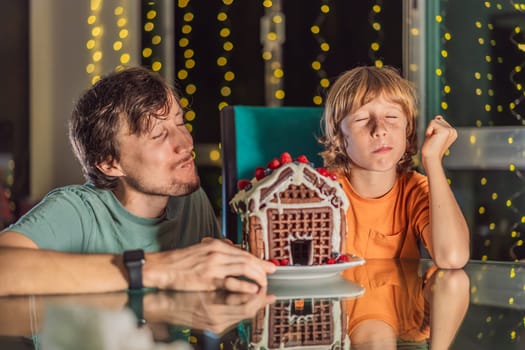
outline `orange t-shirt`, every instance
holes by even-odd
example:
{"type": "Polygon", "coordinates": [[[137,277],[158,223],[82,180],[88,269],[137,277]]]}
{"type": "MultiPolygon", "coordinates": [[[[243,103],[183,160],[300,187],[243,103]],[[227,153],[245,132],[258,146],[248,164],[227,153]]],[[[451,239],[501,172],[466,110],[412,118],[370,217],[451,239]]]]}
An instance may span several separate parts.
{"type": "Polygon", "coordinates": [[[426,269],[424,265],[420,265],[419,260],[369,259],[365,265],[343,271],[344,278],[354,281],[365,287],[365,294],[355,299],[346,300],[346,309],[348,324],[347,332],[350,336],[356,327],[366,320],[381,320],[390,325],[396,334],[397,338],[406,341],[422,341],[428,338],[430,334],[429,322],[430,306],[425,297],[424,285],[437,269],[434,265],[426,269]]]}
{"type": "Polygon", "coordinates": [[[418,240],[419,238],[427,248],[429,243],[421,234],[423,230],[429,223],[429,189],[427,177],[417,172],[399,174],[392,189],[386,194],[379,198],[364,198],[355,192],[347,178],[342,176],[338,179],[349,199],[350,205],[346,216],[347,232],[345,241],[347,253],[352,253],[365,258],[420,258],[418,240]]]}

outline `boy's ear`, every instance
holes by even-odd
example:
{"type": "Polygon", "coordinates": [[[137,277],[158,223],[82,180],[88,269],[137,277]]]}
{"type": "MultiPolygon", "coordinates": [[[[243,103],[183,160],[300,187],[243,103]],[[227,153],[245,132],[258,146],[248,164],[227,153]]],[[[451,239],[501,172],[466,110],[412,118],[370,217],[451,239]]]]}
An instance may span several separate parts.
{"type": "Polygon", "coordinates": [[[116,177],[123,176],[124,174],[122,170],[118,161],[113,158],[109,157],[108,158],[96,164],[97,169],[98,169],[103,173],[108,176],[112,176],[116,177]]]}

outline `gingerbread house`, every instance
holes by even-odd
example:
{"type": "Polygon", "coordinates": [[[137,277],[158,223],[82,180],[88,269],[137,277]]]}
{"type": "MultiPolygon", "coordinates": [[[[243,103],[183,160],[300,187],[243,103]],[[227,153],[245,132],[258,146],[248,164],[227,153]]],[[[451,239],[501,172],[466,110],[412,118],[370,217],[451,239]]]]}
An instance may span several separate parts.
{"type": "Polygon", "coordinates": [[[250,349],[256,350],[263,349],[330,349],[337,350],[350,348],[350,342],[346,330],[346,313],[344,309],[345,303],[339,299],[313,299],[299,299],[279,300],[275,303],[259,310],[252,322],[252,332],[250,338],[250,349]]]}
{"type": "Polygon", "coordinates": [[[255,176],[252,180],[239,183],[241,188],[230,203],[231,207],[241,218],[244,245],[253,254],[262,259],[276,261],[281,265],[320,265],[339,257],[343,249],[346,230],[345,218],[349,203],[339,183],[335,180],[335,176],[323,168],[315,168],[303,157],[299,157],[294,162],[289,155],[271,161],[266,169],[258,168],[255,176]]]}

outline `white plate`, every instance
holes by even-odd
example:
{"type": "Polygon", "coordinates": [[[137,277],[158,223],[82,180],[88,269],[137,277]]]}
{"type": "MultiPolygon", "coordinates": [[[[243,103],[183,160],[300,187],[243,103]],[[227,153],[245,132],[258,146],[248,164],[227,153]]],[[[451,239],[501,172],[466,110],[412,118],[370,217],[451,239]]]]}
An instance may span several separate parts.
{"type": "Polygon", "coordinates": [[[277,266],[276,270],[274,273],[267,276],[269,280],[278,280],[276,279],[287,280],[296,279],[300,280],[332,277],[349,268],[362,265],[366,262],[363,258],[353,255],[349,255],[349,262],[330,264],[302,266],[294,265],[296,266],[277,266]]]}
{"type": "Polygon", "coordinates": [[[281,280],[277,279],[269,281],[267,292],[276,296],[276,300],[283,299],[290,299],[313,298],[319,299],[328,298],[346,298],[357,297],[361,295],[365,292],[365,288],[355,282],[345,279],[340,276],[333,276],[329,278],[298,280],[281,280]]]}

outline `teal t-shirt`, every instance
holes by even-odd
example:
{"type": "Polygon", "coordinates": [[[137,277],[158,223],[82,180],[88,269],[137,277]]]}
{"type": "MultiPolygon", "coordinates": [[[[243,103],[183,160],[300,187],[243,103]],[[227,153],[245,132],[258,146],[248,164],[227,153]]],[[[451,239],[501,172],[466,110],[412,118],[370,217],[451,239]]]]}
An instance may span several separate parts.
{"type": "Polygon", "coordinates": [[[222,238],[216,218],[208,198],[202,188],[189,195],[177,197],[170,197],[165,215],[160,218],[152,219],[137,217],[126,210],[111,191],[97,188],[90,184],[61,187],[50,192],[33,208],[15,223],[8,227],[5,231],[15,231],[26,236],[35,242],[40,248],[76,253],[120,253],[125,250],[136,249],[143,249],[147,252],[152,252],[185,247],[200,242],[202,238],[209,236],[218,238],[222,238]]]}

